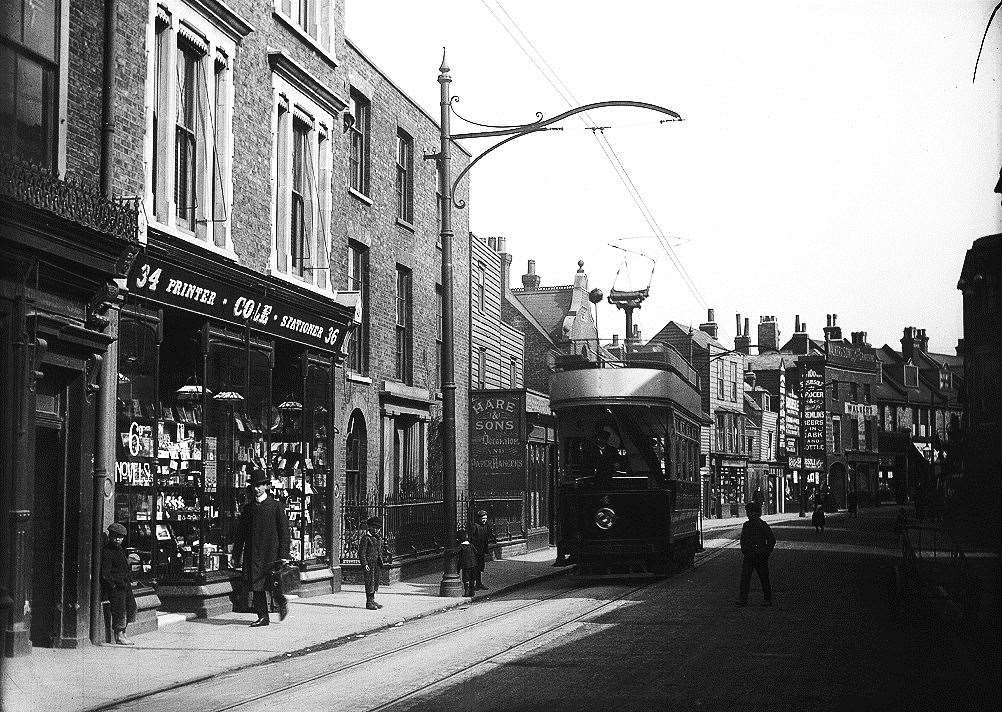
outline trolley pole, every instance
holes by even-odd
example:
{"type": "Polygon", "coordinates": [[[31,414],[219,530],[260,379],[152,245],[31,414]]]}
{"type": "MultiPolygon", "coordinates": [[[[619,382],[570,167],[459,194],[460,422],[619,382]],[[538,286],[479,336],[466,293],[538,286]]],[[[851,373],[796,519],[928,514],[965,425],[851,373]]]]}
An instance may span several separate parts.
{"type": "Polygon", "coordinates": [[[438,152],[424,155],[425,160],[435,160],[442,192],[441,217],[443,323],[442,327],[443,457],[444,552],[443,573],[439,595],[445,597],[461,597],[464,592],[458,568],[457,544],[455,537],[457,526],[457,471],[456,448],[457,439],[456,418],[454,271],[452,208],[464,209],[467,202],[455,198],[456,187],[474,165],[485,156],[505,144],[527,134],[550,130],[551,125],[576,114],[606,107],[632,107],[652,110],[670,116],[663,121],[681,121],[682,117],[672,110],[653,104],[630,100],[620,100],[597,102],[573,108],[546,120],[537,112],[537,121],[517,126],[500,126],[477,124],[491,130],[457,134],[451,132],[450,115],[455,112],[452,105],[458,98],[450,94],[451,77],[444,50],[438,76],[440,87],[440,143],[438,152]],[[454,140],[487,138],[506,137],[472,159],[453,180],[451,172],[451,145],[454,140]]]}

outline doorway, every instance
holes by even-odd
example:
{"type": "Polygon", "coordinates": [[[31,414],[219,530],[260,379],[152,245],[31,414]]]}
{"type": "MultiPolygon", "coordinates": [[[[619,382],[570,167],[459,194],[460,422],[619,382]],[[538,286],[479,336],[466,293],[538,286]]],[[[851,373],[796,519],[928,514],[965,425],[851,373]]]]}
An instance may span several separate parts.
{"type": "Polygon", "coordinates": [[[30,640],[35,647],[54,647],[62,635],[61,620],[63,577],[63,555],[65,540],[65,490],[67,465],[66,438],[67,378],[58,370],[46,369],[36,388],[35,458],[32,517],[33,531],[32,555],[30,640]]]}

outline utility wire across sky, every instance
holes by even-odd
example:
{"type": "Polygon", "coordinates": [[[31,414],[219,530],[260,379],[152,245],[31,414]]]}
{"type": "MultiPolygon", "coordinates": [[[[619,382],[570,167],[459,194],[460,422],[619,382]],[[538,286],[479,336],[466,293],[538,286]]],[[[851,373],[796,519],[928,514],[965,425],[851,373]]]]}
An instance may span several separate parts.
{"type": "MultiPolygon", "coordinates": [[[[579,116],[594,137],[635,205],[659,242],[688,289],[702,307],[706,308],[707,304],[680,257],[670,243],[625,166],[603,130],[608,127],[599,126],[586,112],[579,116]]],[[[581,104],[513,17],[500,2],[496,2],[497,10],[486,0],[480,0],[484,6],[567,105],[573,107],[581,104]],[[499,15],[498,10],[507,21],[499,15]]]]}

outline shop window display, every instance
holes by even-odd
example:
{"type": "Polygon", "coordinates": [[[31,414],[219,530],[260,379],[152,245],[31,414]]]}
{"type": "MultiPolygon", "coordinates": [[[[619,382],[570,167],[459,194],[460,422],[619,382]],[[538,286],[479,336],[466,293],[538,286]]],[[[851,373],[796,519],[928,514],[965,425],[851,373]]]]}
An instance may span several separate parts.
{"type": "Polygon", "coordinates": [[[147,583],[203,580],[229,576],[230,555],[239,511],[249,497],[248,485],[251,468],[268,469],[275,485],[274,494],[288,509],[292,541],[292,558],[305,568],[326,566],[332,533],[329,506],[332,359],[289,342],[262,340],[243,331],[220,328],[194,315],[133,308],[123,311],[120,328],[117,456],[115,518],[127,526],[135,580],[147,583]]]}

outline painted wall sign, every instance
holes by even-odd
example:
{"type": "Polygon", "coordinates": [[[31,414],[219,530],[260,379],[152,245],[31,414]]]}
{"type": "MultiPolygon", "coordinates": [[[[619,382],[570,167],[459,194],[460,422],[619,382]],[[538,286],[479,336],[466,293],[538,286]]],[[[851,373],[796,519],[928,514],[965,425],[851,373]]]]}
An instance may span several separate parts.
{"type": "Polygon", "coordinates": [[[128,288],[132,293],[167,305],[174,306],[239,325],[249,324],[252,329],[335,353],[343,353],[351,326],[338,323],[258,293],[244,292],[178,266],[145,255],[137,260],[128,278],[128,288]]]}
{"type": "Polygon", "coordinates": [[[471,394],[470,414],[471,430],[470,455],[470,489],[476,493],[520,491],[524,486],[526,459],[525,418],[524,395],[517,391],[484,391],[471,394]]]}
{"type": "Polygon", "coordinates": [[[801,453],[805,458],[817,458],[823,461],[826,451],[826,409],[824,387],[824,372],[817,367],[806,365],[803,372],[801,402],[802,412],[800,425],[801,429],[801,453]]]}
{"type": "Polygon", "coordinates": [[[846,402],[844,405],[844,413],[848,415],[867,417],[877,417],[877,406],[874,404],[859,404],[846,402]]]}

